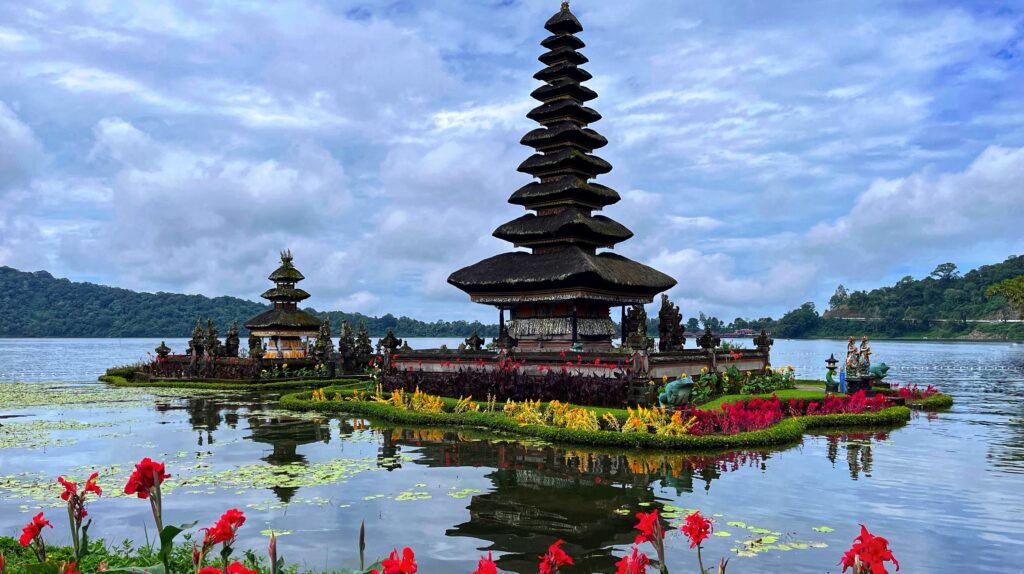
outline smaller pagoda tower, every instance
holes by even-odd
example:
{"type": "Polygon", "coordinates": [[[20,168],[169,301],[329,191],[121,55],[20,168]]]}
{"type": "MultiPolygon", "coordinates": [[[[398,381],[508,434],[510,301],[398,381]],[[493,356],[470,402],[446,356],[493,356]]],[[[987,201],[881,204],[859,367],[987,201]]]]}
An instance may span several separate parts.
{"type": "Polygon", "coordinates": [[[289,249],[281,253],[281,265],[268,278],[277,285],[263,293],[261,297],[273,302],[273,308],[246,322],[245,326],[250,332],[250,338],[269,339],[269,343],[264,344],[265,351],[264,358],[305,358],[307,353],[303,339],[317,338],[322,324],[321,320],[299,309],[298,304],[311,296],[305,291],[295,286],[304,279],[303,274],[292,264],[293,258],[289,249]]]}

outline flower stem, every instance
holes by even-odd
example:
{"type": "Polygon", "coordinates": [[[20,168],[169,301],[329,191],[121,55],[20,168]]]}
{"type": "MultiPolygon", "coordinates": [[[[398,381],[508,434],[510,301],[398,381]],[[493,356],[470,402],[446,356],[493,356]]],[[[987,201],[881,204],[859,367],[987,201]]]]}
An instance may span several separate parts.
{"type": "Polygon", "coordinates": [[[701,546],[699,543],[697,546],[697,550],[698,562],[701,574],[705,574],[706,572],[705,568],[703,566],[701,552],[701,546]]]}

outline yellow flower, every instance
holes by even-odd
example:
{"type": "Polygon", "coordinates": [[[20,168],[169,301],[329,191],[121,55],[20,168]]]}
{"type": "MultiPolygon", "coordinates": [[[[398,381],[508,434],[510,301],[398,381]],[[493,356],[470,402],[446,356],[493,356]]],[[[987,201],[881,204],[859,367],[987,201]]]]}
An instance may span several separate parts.
{"type": "Polygon", "coordinates": [[[282,366],[282,368],[288,368],[288,364],[286,363],[285,362],[282,366]]]}

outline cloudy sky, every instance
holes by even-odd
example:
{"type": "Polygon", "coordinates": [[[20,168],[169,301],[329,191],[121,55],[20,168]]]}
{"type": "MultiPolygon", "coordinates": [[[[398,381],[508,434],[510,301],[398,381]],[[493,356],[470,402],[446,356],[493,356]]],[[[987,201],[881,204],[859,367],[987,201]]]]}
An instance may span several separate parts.
{"type": "MultiPolygon", "coordinates": [[[[0,1],[0,264],[134,289],[258,297],[280,249],[291,248],[317,308],[442,318],[495,318],[445,281],[451,271],[512,247],[489,236],[496,226],[523,213],[504,201],[529,178],[514,169],[531,152],[517,141],[534,126],[527,118],[545,19],[558,9],[558,0],[351,1],[248,3],[196,1],[0,1]]],[[[927,274],[938,262],[955,261],[963,270],[1024,251],[1024,2],[859,2],[578,0],[572,6],[582,22],[601,121],[593,126],[611,141],[600,154],[616,168],[598,181],[619,190],[624,200],[605,211],[637,234],[616,250],[669,273],[680,282],[671,294],[689,316],[701,310],[725,317],[776,315],[809,299],[823,306],[838,282],[859,289],[927,274]]]]}

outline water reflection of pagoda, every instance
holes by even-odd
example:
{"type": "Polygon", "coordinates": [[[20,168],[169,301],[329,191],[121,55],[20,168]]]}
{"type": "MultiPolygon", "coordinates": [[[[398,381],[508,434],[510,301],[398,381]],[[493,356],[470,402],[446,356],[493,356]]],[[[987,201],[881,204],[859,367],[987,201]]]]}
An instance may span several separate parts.
{"type": "MultiPolygon", "coordinates": [[[[256,415],[247,418],[252,434],[245,439],[271,445],[271,452],[261,459],[272,466],[286,466],[297,464],[305,466],[308,462],[306,457],[297,452],[298,446],[320,442],[328,445],[331,437],[328,422],[322,419],[302,419],[285,415],[265,416],[256,415]]],[[[282,503],[288,503],[298,491],[297,487],[274,486],[271,489],[282,503]]]]}
{"type": "Polygon", "coordinates": [[[609,546],[630,544],[633,540],[634,513],[656,502],[653,486],[673,487],[679,492],[692,491],[695,485],[706,490],[723,472],[746,465],[761,465],[768,455],[757,452],[736,452],[719,455],[611,454],[559,449],[553,446],[465,439],[461,433],[435,430],[385,430],[381,452],[386,463],[390,465],[402,447],[418,447],[415,464],[436,467],[474,467],[495,468],[487,476],[492,482],[493,490],[472,497],[468,506],[469,520],[447,530],[446,535],[488,540],[491,544],[481,549],[500,552],[499,568],[514,572],[536,572],[536,556],[559,537],[565,540],[567,550],[575,557],[583,572],[613,571],[615,559],[608,551],[609,546]]]}
{"type": "Polygon", "coordinates": [[[588,181],[611,170],[611,165],[591,152],[608,144],[605,138],[588,126],[602,117],[584,104],[598,95],[581,84],[592,76],[579,66],[589,60],[577,51],[585,45],[575,34],[584,29],[566,4],[544,26],[552,35],[540,42],[548,50],[538,58],[546,67],[533,77],[546,83],[530,94],[542,103],[527,115],[543,126],[528,133],[521,142],[537,151],[520,165],[518,170],[539,179],[514,192],[508,201],[534,212],[499,226],[493,235],[532,252],[515,251],[491,257],[453,273],[447,281],[469,294],[472,301],[499,307],[502,326],[505,308],[511,311],[507,331],[522,349],[564,349],[579,342],[585,350],[609,350],[618,331],[610,316],[610,307],[650,303],[655,295],[676,285],[676,280],[654,269],[618,255],[596,250],[613,246],[633,236],[622,224],[593,212],[620,201],[616,190],[588,181]]]}

